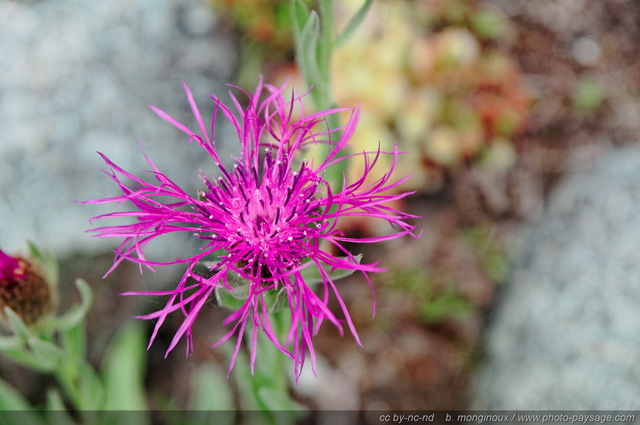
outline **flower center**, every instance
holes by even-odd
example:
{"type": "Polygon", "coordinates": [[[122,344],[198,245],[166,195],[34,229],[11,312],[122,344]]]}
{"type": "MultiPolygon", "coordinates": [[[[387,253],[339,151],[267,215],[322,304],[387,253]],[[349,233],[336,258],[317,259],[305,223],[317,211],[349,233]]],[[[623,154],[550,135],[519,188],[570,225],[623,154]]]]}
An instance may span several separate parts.
{"type": "Polygon", "coordinates": [[[318,200],[316,196],[321,178],[302,161],[298,170],[293,170],[289,160],[280,151],[275,159],[269,148],[265,153],[262,166],[259,171],[255,164],[235,163],[232,173],[220,166],[223,175],[218,178],[217,185],[213,185],[205,178],[209,191],[199,193],[207,201],[200,208],[203,214],[207,214],[206,225],[202,226],[210,235],[197,234],[201,237],[218,242],[217,246],[224,248],[239,256],[241,261],[267,263],[273,268],[288,267],[307,255],[302,246],[313,238],[322,220],[318,200]]]}

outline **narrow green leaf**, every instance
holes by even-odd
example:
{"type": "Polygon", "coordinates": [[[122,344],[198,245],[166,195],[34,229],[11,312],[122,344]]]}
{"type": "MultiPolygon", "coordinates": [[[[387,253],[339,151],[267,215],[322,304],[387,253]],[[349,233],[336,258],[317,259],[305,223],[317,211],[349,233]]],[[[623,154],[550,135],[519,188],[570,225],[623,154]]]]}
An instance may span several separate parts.
{"type": "Polygon", "coordinates": [[[79,323],[78,325],[67,329],[61,332],[61,343],[65,353],[68,362],[74,364],[84,360],[86,353],[86,340],[83,323],[79,323]]]}
{"type": "MultiPolygon", "coordinates": [[[[132,322],[115,336],[110,345],[103,361],[102,373],[105,381],[106,398],[104,410],[144,410],[148,409],[146,401],[143,380],[145,370],[144,331],[141,322],[132,322]]],[[[148,423],[149,419],[147,415],[144,423],[148,423]]]]}
{"type": "Polygon", "coordinates": [[[78,401],[80,405],[79,408],[83,410],[91,411],[95,411],[103,409],[105,404],[105,396],[106,391],[102,380],[85,360],[83,362],[77,365],[77,373],[79,397],[78,401]]]}
{"type": "Polygon", "coordinates": [[[254,381],[256,391],[261,388],[266,387],[282,390],[288,389],[288,376],[283,369],[283,358],[286,356],[278,350],[263,332],[259,329],[257,341],[258,344],[257,351],[259,355],[256,361],[254,381]]]}
{"type": "Polygon", "coordinates": [[[316,12],[312,10],[296,42],[296,59],[307,84],[312,84],[317,85],[321,80],[322,75],[318,68],[318,58],[317,54],[320,37],[320,21],[316,12]]]}
{"type": "Polygon", "coordinates": [[[66,411],[62,410],[48,410],[46,413],[46,421],[47,425],[77,425],[71,417],[66,411]]]}
{"type": "Polygon", "coordinates": [[[14,335],[10,335],[12,336],[0,337],[0,352],[7,350],[14,350],[24,346],[23,342],[18,338],[14,335]]]}
{"type": "MultiPolygon", "coordinates": [[[[241,349],[237,354],[237,355],[234,367],[231,376],[234,380],[238,388],[239,400],[239,407],[243,410],[262,410],[265,408],[261,404],[255,392],[254,385],[255,383],[249,367],[249,360],[246,354],[241,349]]],[[[220,346],[226,357],[230,359],[233,352],[233,342],[228,342],[220,346]]]]}
{"type": "MultiPolygon", "coordinates": [[[[219,368],[212,364],[201,364],[194,372],[191,376],[191,390],[189,400],[189,411],[217,411],[224,410],[229,411],[234,409],[233,396],[231,389],[225,378],[225,375],[219,368]]],[[[186,422],[190,424],[195,423],[191,421],[186,422]]]]}
{"type": "Polygon", "coordinates": [[[294,27],[296,62],[307,85],[315,87],[310,96],[314,99],[315,107],[322,108],[329,89],[328,84],[328,60],[330,53],[332,41],[330,37],[323,37],[320,19],[316,11],[311,10],[299,0],[291,0],[294,27]]]}
{"type": "MultiPolygon", "coordinates": [[[[318,43],[316,53],[318,65],[318,73],[322,76],[316,81],[324,85],[328,86],[330,78],[330,64],[332,49],[334,48],[333,31],[333,23],[334,19],[333,14],[333,0],[320,0],[320,39],[318,43]]],[[[323,94],[326,100],[330,100],[330,95],[324,92],[328,87],[323,87],[323,94]]],[[[322,104],[322,110],[328,105],[322,104]]]]}
{"type": "Polygon", "coordinates": [[[23,342],[26,344],[32,335],[28,328],[20,317],[9,306],[5,306],[3,310],[11,331],[15,335],[23,342]]]}
{"type": "Polygon", "coordinates": [[[294,419],[293,423],[305,416],[304,415],[305,407],[291,398],[289,395],[287,390],[282,390],[270,387],[265,387],[258,389],[258,394],[267,409],[273,412],[294,411],[301,412],[297,418],[295,415],[285,415],[284,418],[294,419]]]}
{"type": "Polygon", "coordinates": [[[51,388],[47,390],[46,399],[46,406],[47,410],[53,410],[55,411],[66,410],[63,399],[59,391],[55,388],[51,388]]]}
{"type": "Polygon", "coordinates": [[[62,396],[58,390],[52,388],[47,391],[46,406],[47,413],[46,414],[46,421],[48,425],[76,425],[76,424],[66,410],[62,396]]]}
{"type": "Polygon", "coordinates": [[[310,11],[307,5],[301,0],[291,0],[291,14],[293,23],[294,35],[297,37],[301,32],[309,17],[310,11]]]}
{"type": "Polygon", "coordinates": [[[4,380],[0,379],[0,425],[13,425],[17,424],[24,425],[46,425],[44,421],[33,411],[33,408],[24,397],[4,380]]]}
{"type": "MultiPolygon", "coordinates": [[[[224,409],[220,410],[189,410],[181,421],[181,425],[230,425],[244,422],[238,422],[238,412],[234,409],[224,409]]],[[[168,420],[166,423],[176,424],[176,420],[169,422],[168,420]]],[[[251,425],[245,423],[243,425],[251,425]]]]}
{"type": "Polygon", "coordinates": [[[32,410],[32,408],[28,401],[22,397],[22,395],[11,386],[4,380],[0,379],[0,411],[13,410],[32,410]]]}
{"type": "Polygon", "coordinates": [[[36,413],[32,411],[22,410],[12,410],[10,411],[5,411],[0,414],[0,425],[14,425],[18,424],[23,425],[47,425],[42,418],[39,417],[36,413]]]}
{"type": "Polygon", "coordinates": [[[366,16],[371,7],[373,3],[373,0],[365,0],[363,4],[349,21],[344,28],[340,34],[336,37],[335,46],[339,47],[343,45],[350,39],[353,34],[361,24],[366,16]]]}
{"type": "Polygon", "coordinates": [[[3,350],[3,355],[15,362],[23,366],[38,372],[52,372],[52,365],[49,363],[43,362],[41,358],[30,352],[26,346],[22,346],[14,349],[7,349],[3,350]]]}
{"type": "Polygon", "coordinates": [[[52,370],[56,369],[62,357],[62,353],[59,347],[52,343],[32,336],[28,342],[30,348],[34,355],[39,361],[42,367],[52,370]]]}

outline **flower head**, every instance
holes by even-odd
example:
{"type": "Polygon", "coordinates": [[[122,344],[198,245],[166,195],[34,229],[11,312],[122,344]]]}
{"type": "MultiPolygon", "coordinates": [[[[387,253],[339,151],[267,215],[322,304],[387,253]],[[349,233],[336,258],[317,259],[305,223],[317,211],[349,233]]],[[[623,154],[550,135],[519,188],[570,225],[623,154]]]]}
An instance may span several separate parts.
{"type": "Polygon", "coordinates": [[[211,96],[216,105],[209,132],[188,88],[184,85],[199,131],[195,131],[153,106],[153,111],[187,135],[190,143],[195,141],[207,152],[221,173],[216,180],[200,172],[203,188],[195,196],[187,193],[164,174],[145,156],[157,181],[149,183],[125,171],[101,154],[111,170],[108,174],[120,187],[122,195],[86,202],[127,204],[132,208],[126,212],[112,212],[95,218],[132,217],[135,223],[93,229],[95,236],[125,238],[116,252],[114,267],[125,258],[148,268],[162,264],[186,263],[186,271],[175,289],[162,292],[130,292],[126,294],[153,294],[169,296],[166,307],[140,318],[157,320],[151,343],[168,314],[180,310],[185,317],[166,352],[170,352],[185,335],[188,355],[192,350],[192,324],[207,301],[219,290],[241,293],[241,305],[224,320],[232,328],[216,345],[236,335],[237,340],[230,370],[245,332],[250,331],[252,368],[256,357],[257,332],[262,332],[284,353],[294,360],[297,377],[308,352],[315,367],[312,337],[325,319],[342,331],[344,321],[358,342],[358,335],[334,282],[333,270],[361,271],[371,287],[368,273],[384,271],[375,264],[363,264],[343,246],[345,242],[376,242],[411,234],[415,227],[405,221],[414,217],[385,205],[408,194],[394,194],[390,191],[407,179],[390,182],[398,151],[393,150],[393,167],[378,180],[371,183],[367,177],[382,152],[363,152],[346,156],[345,149],[358,121],[358,109],[341,108],[306,115],[300,97],[293,96],[287,101],[283,95],[284,87],[276,87],[260,82],[253,94],[246,94],[249,105],[245,106],[232,94],[233,108],[224,105],[218,98],[211,96]],[[201,251],[193,255],[165,263],[148,260],[144,254],[144,247],[158,236],[173,232],[189,232],[202,241],[201,251]],[[338,219],[347,216],[373,217],[390,223],[394,232],[383,236],[357,239],[346,236],[337,226],[338,219]],[[240,144],[240,155],[227,167],[218,155],[214,127],[217,114],[222,114],[235,128],[240,144]],[[325,179],[325,171],[337,163],[351,158],[364,160],[364,173],[358,180],[335,191],[325,179]],[[274,295],[287,301],[291,325],[286,336],[277,335],[269,318],[274,295]],[[326,116],[350,112],[346,125],[337,129],[327,129],[326,116]],[[325,145],[327,154],[316,163],[305,158],[305,152],[314,145],[325,145]],[[315,269],[320,296],[313,291],[311,282],[305,279],[305,269],[315,269]],[[339,319],[327,306],[330,296],[335,296],[342,310],[343,319],[339,319]],[[215,262],[204,261],[222,251],[215,262]],[[241,291],[237,281],[246,282],[241,291]],[[134,182],[125,185],[123,177],[134,182]]]}
{"type": "Polygon", "coordinates": [[[53,306],[52,290],[40,271],[35,265],[22,258],[9,256],[0,249],[0,319],[5,319],[3,307],[9,307],[28,325],[34,324],[52,310],[53,306]]]}

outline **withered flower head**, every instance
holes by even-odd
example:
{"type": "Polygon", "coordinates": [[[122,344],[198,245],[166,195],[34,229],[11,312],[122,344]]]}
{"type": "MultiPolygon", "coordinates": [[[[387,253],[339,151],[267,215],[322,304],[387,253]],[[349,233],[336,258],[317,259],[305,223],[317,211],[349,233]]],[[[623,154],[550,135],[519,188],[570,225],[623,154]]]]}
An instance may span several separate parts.
{"type": "Polygon", "coordinates": [[[5,321],[4,306],[11,308],[27,325],[33,325],[53,309],[53,303],[52,290],[37,266],[20,257],[11,257],[0,250],[0,320],[5,321]]]}

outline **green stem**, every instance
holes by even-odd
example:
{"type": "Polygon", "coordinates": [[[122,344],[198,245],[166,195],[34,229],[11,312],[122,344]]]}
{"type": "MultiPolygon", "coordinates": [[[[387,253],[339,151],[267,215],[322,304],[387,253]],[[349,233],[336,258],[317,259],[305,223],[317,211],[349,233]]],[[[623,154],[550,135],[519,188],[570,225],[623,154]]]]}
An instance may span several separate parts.
{"type": "MultiPolygon", "coordinates": [[[[260,423],[264,423],[276,425],[292,424],[303,415],[304,408],[292,399],[290,395],[290,379],[286,369],[290,363],[289,358],[281,352],[269,339],[262,330],[259,329],[256,343],[257,357],[253,377],[250,371],[248,357],[242,352],[238,353],[233,374],[240,394],[240,407],[245,410],[252,410],[261,412],[258,418],[252,416],[244,419],[259,419],[260,423]]],[[[271,313],[269,318],[273,331],[281,342],[285,339],[288,331],[290,321],[288,308],[283,310],[271,313]]],[[[248,327],[245,334],[245,339],[250,342],[252,338],[253,327],[248,327]]],[[[230,346],[226,353],[231,354],[230,346]]]]}
{"type": "MultiPolygon", "coordinates": [[[[319,110],[329,110],[337,107],[337,104],[333,98],[331,91],[331,65],[332,53],[335,46],[333,26],[333,16],[334,4],[333,0],[320,0],[320,8],[321,41],[318,46],[318,58],[319,74],[324,79],[318,85],[317,95],[315,99],[315,107],[319,110]]],[[[334,191],[342,188],[345,173],[347,169],[348,161],[345,160],[335,164],[326,171],[325,177],[334,191]]],[[[332,114],[327,117],[327,125],[329,129],[337,129],[340,125],[340,117],[336,114],[332,114]]],[[[336,132],[331,135],[332,141],[337,142],[341,136],[341,132],[336,132]]],[[[322,153],[324,158],[328,155],[330,146],[326,144],[322,153]]],[[[345,151],[339,156],[343,156],[348,153],[345,151]]]]}
{"type": "MultiPolygon", "coordinates": [[[[282,390],[288,392],[289,385],[285,368],[286,356],[279,352],[277,348],[271,344],[268,345],[277,352],[274,359],[274,376],[279,378],[278,387],[282,390]]],[[[286,310],[282,310],[272,313],[273,323],[275,326],[274,331],[277,336],[279,341],[284,341],[287,335],[288,329],[287,323],[286,310]]]]}
{"type": "Polygon", "coordinates": [[[333,36],[333,0],[324,0],[320,2],[320,33],[321,40],[318,46],[318,53],[317,51],[319,74],[323,80],[321,82],[322,86],[318,92],[320,97],[317,107],[321,109],[329,109],[334,103],[331,94],[331,77],[330,73],[331,61],[331,56],[334,45],[333,36]]]}

